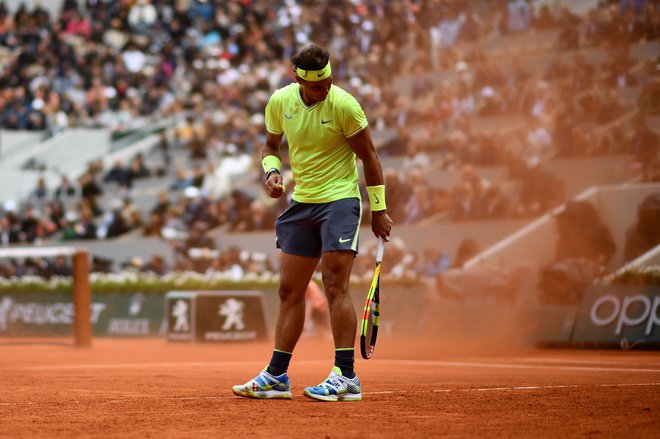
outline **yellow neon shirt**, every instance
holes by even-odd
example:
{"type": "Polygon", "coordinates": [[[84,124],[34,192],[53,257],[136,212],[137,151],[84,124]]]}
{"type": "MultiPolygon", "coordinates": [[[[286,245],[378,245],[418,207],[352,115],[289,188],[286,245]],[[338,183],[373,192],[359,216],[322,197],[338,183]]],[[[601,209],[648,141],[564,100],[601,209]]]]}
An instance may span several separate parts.
{"type": "Polygon", "coordinates": [[[332,85],[325,100],[308,107],[302,100],[299,84],[293,83],[274,92],[266,106],[265,117],[266,129],[273,134],[284,134],[289,144],[289,154],[295,185],[293,200],[306,203],[324,203],[346,198],[360,198],[358,186],[358,173],[356,165],[356,156],[346,141],[367,127],[368,121],[360,105],[352,95],[339,87],[332,85]]]}

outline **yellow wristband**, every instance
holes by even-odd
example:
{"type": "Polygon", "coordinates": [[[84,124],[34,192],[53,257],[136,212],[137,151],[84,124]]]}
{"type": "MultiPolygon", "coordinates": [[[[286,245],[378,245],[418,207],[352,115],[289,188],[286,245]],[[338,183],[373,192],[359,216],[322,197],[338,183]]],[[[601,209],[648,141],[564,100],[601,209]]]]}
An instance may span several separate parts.
{"type": "Polygon", "coordinates": [[[264,173],[268,173],[271,169],[276,169],[279,173],[281,170],[281,160],[277,156],[271,155],[266,155],[262,160],[262,168],[263,166],[264,173]]]}
{"type": "Polygon", "coordinates": [[[371,209],[371,211],[379,211],[386,210],[385,191],[385,185],[378,185],[376,186],[368,186],[366,187],[369,198],[371,209]]]}

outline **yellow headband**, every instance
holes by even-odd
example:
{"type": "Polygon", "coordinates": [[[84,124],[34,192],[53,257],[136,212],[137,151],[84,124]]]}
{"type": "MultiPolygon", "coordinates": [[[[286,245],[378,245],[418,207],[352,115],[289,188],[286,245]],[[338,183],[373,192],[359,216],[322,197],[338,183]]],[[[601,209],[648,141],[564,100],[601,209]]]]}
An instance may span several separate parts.
{"type": "Polygon", "coordinates": [[[300,68],[296,67],[295,71],[298,76],[306,81],[314,82],[323,80],[331,77],[332,73],[330,61],[329,60],[324,68],[319,70],[304,70],[300,68]]]}

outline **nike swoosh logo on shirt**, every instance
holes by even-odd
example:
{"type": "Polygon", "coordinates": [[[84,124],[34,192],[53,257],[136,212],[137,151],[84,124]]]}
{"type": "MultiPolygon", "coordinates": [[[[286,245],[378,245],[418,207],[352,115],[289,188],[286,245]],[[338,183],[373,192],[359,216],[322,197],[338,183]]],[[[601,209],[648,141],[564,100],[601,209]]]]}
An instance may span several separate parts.
{"type": "Polygon", "coordinates": [[[284,113],[284,117],[287,119],[292,119],[293,116],[292,116],[285,114],[284,113]]]}
{"type": "Polygon", "coordinates": [[[333,121],[334,120],[321,120],[321,124],[326,124],[333,121]]]}

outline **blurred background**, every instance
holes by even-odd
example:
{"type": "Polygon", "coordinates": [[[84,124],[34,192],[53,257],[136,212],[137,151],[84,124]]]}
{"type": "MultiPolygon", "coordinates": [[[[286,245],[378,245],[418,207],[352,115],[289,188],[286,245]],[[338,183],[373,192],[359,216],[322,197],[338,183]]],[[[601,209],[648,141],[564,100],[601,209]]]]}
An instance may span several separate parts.
{"type": "MultiPolygon", "coordinates": [[[[285,170],[287,197],[273,201],[264,194],[259,152],[265,138],[263,110],[272,91],[293,81],[289,56],[309,40],[330,50],[335,83],[353,94],[364,107],[386,175],[388,208],[396,224],[383,266],[385,279],[417,285],[420,306],[445,310],[445,322],[461,308],[468,320],[498,304],[547,311],[580,303],[589,285],[610,283],[630,262],[643,258],[635,267],[660,265],[660,163],[657,159],[660,128],[660,1],[642,0],[454,0],[228,1],[200,0],[0,0],[0,247],[73,245],[89,249],[94,273],[197,273],[202,278],[219,274],[236,281],[278,271],[272,225],[286,206],[294,185],[285,170]]],[[[67,258],[5,258],[0,258],[0,278],[6,281],[71,275],[67,258]]],[[[374,244],[366,202],[361,247],[353,272],[356,280],[371,278],[374,244]]],[[[543,333],[570,332],[563,313],[543,333]]],[[[432,316],[416,323],[425,330],[433,330],[432,316]]],[[[289,169],[284,146],[284,169],[289,169]]]]}

